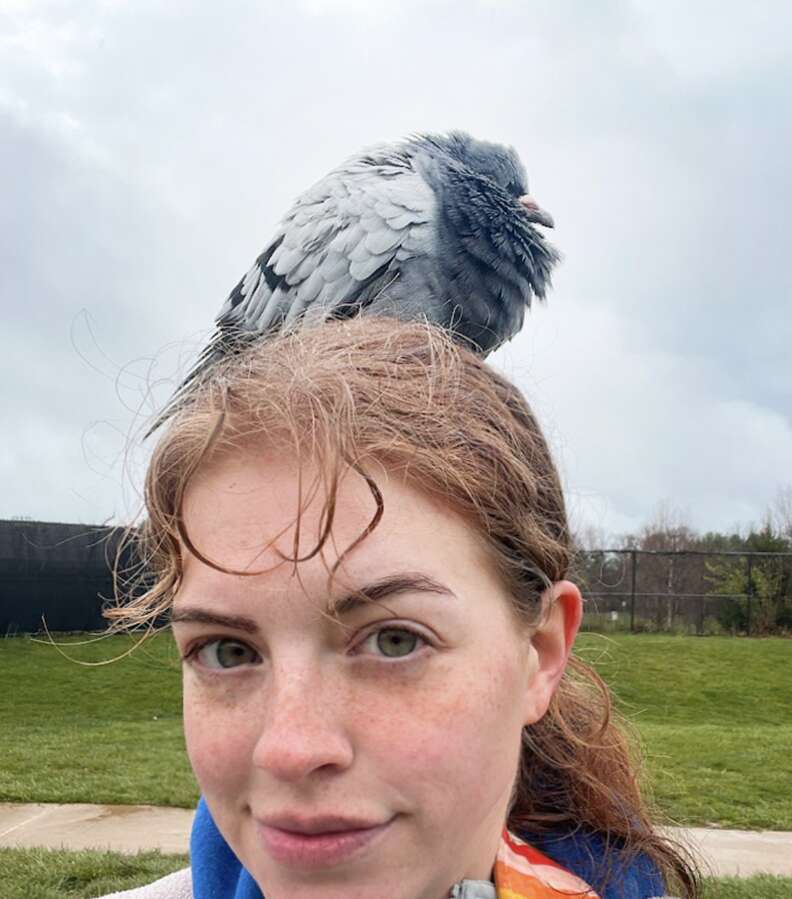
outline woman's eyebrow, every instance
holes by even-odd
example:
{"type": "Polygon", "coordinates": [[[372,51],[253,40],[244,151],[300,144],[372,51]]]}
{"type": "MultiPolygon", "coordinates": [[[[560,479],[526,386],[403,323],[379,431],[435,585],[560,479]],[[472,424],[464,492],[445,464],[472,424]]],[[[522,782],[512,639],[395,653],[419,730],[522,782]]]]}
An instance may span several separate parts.
{"type": "MultiPolygon", "coordinates": [[[[336,616],[347,614],[361,606],[405,593],[421,592],[456,597],[452,590],[438,581],[424,574],[407,572],[379,579],[357,589],[330,603],[329,611],[336,616]]],[[[260,630],[255,620],[245,616],[224,614],[203,608],[187,606],[173,611],[170,618],[171,623],[191,623],[224,627],[256,635],[260,630]]]]}
{"type": "Polygon", "coordinates": [[[171,614],[170,623],[197,623],[225,627],[253,634],[258,633],[259,627],[253,619],[243,616],[224,614],[193,607],[186,607],[175,611],[171,614]]]}
{"type": "Polygon", "coordinates": [[[334,614],[339,616],[348,613],[361,606],[400,594],[417,592],[437,594],[455,598],[455,594],[445,585],[425,574],[408,572],[396,575],[384,577],[362,587],[330,603],[330,611],[334,614]]]}

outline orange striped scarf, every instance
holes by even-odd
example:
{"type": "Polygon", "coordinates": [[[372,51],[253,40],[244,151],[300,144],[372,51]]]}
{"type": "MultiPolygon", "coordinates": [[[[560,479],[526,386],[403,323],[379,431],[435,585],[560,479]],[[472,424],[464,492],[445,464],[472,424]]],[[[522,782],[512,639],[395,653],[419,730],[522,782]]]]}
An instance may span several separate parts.
{"type": "Polygon", "coordinates": [[[548,857],[504,829],[500,847],[494,869],[494,877],[497,899],[569,899],[573,897],[580,899],[599,899],[598,894],[594,892],[588,884],[548,857]]]}

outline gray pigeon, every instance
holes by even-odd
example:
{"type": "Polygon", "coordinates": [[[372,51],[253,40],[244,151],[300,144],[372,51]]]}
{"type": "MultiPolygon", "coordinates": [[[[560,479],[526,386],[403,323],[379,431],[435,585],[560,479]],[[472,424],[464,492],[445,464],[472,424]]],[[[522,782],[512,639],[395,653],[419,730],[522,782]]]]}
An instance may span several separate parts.
{"type": "Polygon", "coordinates": [[[534,225],[553,226],[552,218],[529,197],[526,172],[514,149],[478,140],[460,131],[443,135],[417,135],[397,143],[378,145],[349,159],[300,196],[278,226],[271,241],[228,297],[216,318],[217,332],[157,425],[170,415],[195,382],[202,380],[213,364],[251,341],[281,329],[369,312],[408,320],[425,319],[447,328],[483,356],[517,334],[534,295],[543,300],[558,253],[534,225]]]}

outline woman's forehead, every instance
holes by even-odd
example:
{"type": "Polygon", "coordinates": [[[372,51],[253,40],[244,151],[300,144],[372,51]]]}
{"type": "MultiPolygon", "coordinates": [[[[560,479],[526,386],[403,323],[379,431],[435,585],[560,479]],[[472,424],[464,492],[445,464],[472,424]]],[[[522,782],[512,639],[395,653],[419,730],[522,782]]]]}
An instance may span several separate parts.
{"type": "MultiPolygon", "coordinates": [[[[198,472],[191,481],[185,495],[184,518],[200,528],[209,526],[219,538],[226,534],[235,542],[248,530],[260,545],[263,536],[270,541],[282,535],[293,541],[293,529],[299,529],[301,540],[310,540],[326,526],[330,515],[335,529],[358,526],[370,519],[375,506],[371,491],[363,478],[344,468],[337,474],[325,472],[314,462],[300,462],[286,454],[240,453],[214,463],[198,472]]],[[[378,481],[387,480],[387,473],[378,474],[378,481]]]]}
{"type": "MultiPolygon", "coordinates": [[[[323,480],[317,466],[300,466],[292,458],[239,455],[207,468],[196,476],[185,497],[183,521],[191,543],[205,556],[227,569],[247,572],[271,569],[269,581],[274,582],[296,570],[316,584],[325,580],[344,555],[338,577],[357,584],[370,577],[418,571],[441,580],[445,570],[469,560],[471,565],[487,565],[477,531],[448,507],[380,464],[371,474],[382,500],[382,518],[370,529],[379,507],[367,479],[349,468],[334,489],[323,480]],[[327,537],[317,551],[326,530],[327,537]]],[[[185,578],[210,578],[214,570],[197,562],[185,547],[185,578]]]]}

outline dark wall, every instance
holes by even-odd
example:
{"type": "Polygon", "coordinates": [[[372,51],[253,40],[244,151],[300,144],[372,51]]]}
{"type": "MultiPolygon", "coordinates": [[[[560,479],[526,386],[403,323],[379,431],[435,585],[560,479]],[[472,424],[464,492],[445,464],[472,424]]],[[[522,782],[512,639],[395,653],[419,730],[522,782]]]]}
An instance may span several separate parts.
{"type": "Polygon", "coordinates": [[[51,631],[95,630],[103,628],[106,623],[101,614],[103,604],[113,596],[112,568],[121,531],[107,527],[44,522],[0,520],[0,635],[18,633],[33,633],[43,630],[42,615],[51,631]]]}

